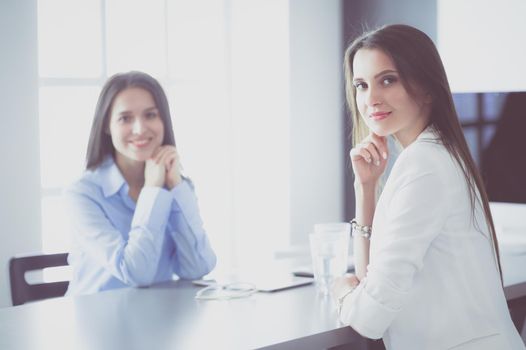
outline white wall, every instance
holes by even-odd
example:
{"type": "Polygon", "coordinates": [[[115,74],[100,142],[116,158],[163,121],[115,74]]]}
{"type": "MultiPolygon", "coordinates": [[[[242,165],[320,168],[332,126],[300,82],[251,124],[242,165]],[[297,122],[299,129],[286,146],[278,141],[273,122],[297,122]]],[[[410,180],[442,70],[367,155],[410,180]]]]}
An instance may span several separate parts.
{"type": "Polygon", "coordinates": [[[283,246],[288,241],[289,221],[289,185],[290,181],[289,144],[289,73],[288,2],[280,0],[231,0],[230,21],[231,119],[232,128],[230,137],[232,160],[232,197],[234,209],[232,223],[234,238],[235,265],[262,265],[261,261],[272,259],[272,251],[278,246],[283,246]]]}
{"type": "Polygon", "coordinates": [[[526,59],[526,47],[525,43],[526,25],[526,0],[465,0],[461,1],[447,0],[437,0],[438,6],[438,47],[444,63],[451,87],[454,92],[511,91],[526,91],[526,70],[524,66],[526,59]]]}
{"type": "Polygon", "coordinates": [[[20,1],[16,0],[1,0],[0,5],[0,45],[1,49],[0,68],[0,97],[1,115],[0,158],[2,162],[0,174],[0,221],[1,225],[0,262],[0,307],[11,306],[8,270],[8,259],[18,253],[37,251],[41,250],[40,227],[40,178],[38,169],[39,157],[38,106],[37,53],[37,0],[20,1]]]}
{"type": "Polygon", "coordinates": [[[290,0],[290,180],[290,192],[291,244],[307,244],[308,233],[312,231],[314,223],[340,221],[344,219],[344,124],[342,27],[341,0],[290,0]]]}

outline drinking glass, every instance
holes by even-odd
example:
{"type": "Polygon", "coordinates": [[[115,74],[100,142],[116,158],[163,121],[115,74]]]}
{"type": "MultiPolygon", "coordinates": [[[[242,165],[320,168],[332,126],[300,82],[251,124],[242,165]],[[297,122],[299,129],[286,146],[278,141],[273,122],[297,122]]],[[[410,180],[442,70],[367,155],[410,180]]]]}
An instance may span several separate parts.
{"type": "Polygon", "coordinates": [[[316,224],[314,228],[314,233],[309,235],[310,244],[314,278],[319,292],[323,295],[329,295],[330,287],[335,278],[343,276],[347,270],[350,230],[350,223],[329,223],[327,224],[316,224]]]}

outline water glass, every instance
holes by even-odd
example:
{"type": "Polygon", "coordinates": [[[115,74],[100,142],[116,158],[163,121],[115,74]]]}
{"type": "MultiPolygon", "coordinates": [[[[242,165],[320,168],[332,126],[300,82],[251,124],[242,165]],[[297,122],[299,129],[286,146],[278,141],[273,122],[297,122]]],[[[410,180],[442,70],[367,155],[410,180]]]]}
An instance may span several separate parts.
{"type": "Polygon", "coordinates": [[[330,287],[335,278],[343,276],[347,270],[350,230],[350,223],[330,223],[328,224],[316,224],[313,233],[309,235],[314,277],[318,291],[323,295],[329,295],[330,287]]]}

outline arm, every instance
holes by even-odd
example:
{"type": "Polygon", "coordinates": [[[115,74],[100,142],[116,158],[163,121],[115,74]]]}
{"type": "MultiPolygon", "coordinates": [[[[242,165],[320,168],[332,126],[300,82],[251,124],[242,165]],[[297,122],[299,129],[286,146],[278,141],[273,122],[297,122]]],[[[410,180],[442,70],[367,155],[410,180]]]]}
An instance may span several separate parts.
{"type": "Polygon", "coordinates": [[[170,233],[175,243],[176,250],[172,259],[173,269],[178,276],[185,279],[192,279],[199,278],[207,274],[215,267],[216,261],[216,257],[211,247],[205,231],[203,227],[203,222],[200,216],[196,196],[189,180],[185,180],[171,190],[173,197],[172,213],[170,218],[170,222],[172,229],[170,233]]]}
{"type": "MultiPolygon", "coordinates": [[[[444,181],[435,170],[414,174],[408,173],[398,174],[396,186],[397,188],[386,208],[385,218],[382,227],[385,231],[376,234],[382,234],[382,244],[380,249],[375,252],[374,262],[369,265],[366,275],[357,287],[344,301],[341,314],[341,320],[352,327],[363,336],[376,339],[381,338],[407,300],[406,297],[411,289],[415,274],[422,268],[424,257],[431,243],[439,233],[447,217],[447,193],[444,181]]],[[[423,169],[429,164],[425,160],[415,159],[411,162],[424,163],[423,169]]],[[[432,165],[427,169],[433,169],[432,165]]]]}
{"type": "MultiPolygon", "coordinates": [[[[376,203],[376,185],[363,185],[355,183],[355,197],[356,221],[362,225],[371,226],[373,221],[376,203]]],[[[357,278],[361,280],[365,277],[367,266],[369,263],[369,239],[363,237],[359,235],[355,235],[353,238],[353,252],[355,267],[355,273],[357,278]]]]}
{"type": "Polygon", "coordinates": [[[122,215],[118,212],[110,213],[106,212],[102,201],[107,200],[101,195],[94,195],[91,188],[71,190],[65,193],[65,202],[71,222],[75,240],[81,251],[89,256],[116,278],[129,286],[149,285],[155,276],[171,205],[171,197],[168,191],[152,187],[144,187],[140,193],[129,232],[120,232],[111,222],[107,215],[122,215]]]}
{"type": "MultiPolygon", "coordinates": [[[[355,177],[354,187],[355,193],[355,218],[359,225],[372,226],[374,215],[376,208],[376,193],[379,179],[385,170],[387,163],[388,150],[386,138],[377,136],[373,133],[366,138],[363,142],[355,146],[350,152],[350,156],[355,177]]],[[[355,269],[355,274],[344,276],[335,280],[332,289],[333,296],[337,299],[339,305],[344,298],[349,295],[365,277],[369,263],[370,240],[360,235],[353,235],[353,254],[355,269]]]]}
{"type": "MultiPolygon", "coordinates": [[[[355,217],[358,224],[366,226],[372,226],[376,204],[376,190],[378,185],[379,179],[385,170],[387,163],[387,157],[388,153],[387,140],[385,137],[381,137],[372,133],[364,141],[353,148],[350,153],[355,179],[354,185],[355,193],[355,217]]],[[[369,240],[356,234],[353,238],[353,253],[355,265],[356,277],[360,280],[365,277],[367,266],[369,263],[369,240]]]]}

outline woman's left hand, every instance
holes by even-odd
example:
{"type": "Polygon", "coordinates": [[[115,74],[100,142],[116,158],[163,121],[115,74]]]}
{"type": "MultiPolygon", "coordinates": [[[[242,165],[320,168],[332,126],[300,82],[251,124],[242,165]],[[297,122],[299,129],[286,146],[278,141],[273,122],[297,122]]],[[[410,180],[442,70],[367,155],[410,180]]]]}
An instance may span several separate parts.
{"type": "Polygon", "coordinates": [[[176,147],[169,145],[164,145],[166,146],[161,146],[155,158],[160,162],[162,162],[165,166],[166,171],[165,178],[165,186],[170,190],[182,182],[181,169],[182,169],[176,147]]]}
{"type": "Polygon", "coordinates": [[[344,295],[350,290],[355,288],[359,285],[360,281],[354,274],[347,274],[343,276],[334,280],[332,284],[332,294],[335,300],[337,300],[344,295]]]}

